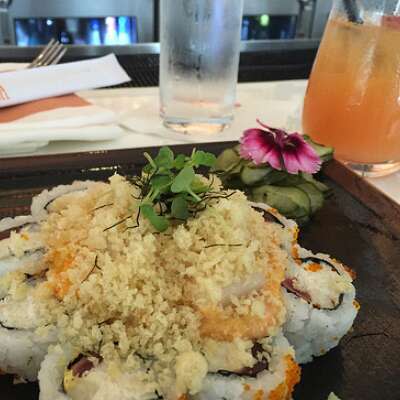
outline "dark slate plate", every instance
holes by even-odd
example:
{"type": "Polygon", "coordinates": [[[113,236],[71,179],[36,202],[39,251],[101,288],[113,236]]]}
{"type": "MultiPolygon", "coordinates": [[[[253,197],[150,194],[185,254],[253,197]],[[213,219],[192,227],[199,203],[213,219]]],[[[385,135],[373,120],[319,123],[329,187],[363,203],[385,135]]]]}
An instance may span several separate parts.
{"type": "MultiPolygon", "coordinates": [[[[314,251],[327,252],[353,268],[357,273],[356,286],[361,309],[352,331],[342,341],[340,346],[302,368],[302,379],[295,392],[294,400],[325,400],[330,392],[334,391],[342,400],[400,400],[400,207],[334,160],[325,170],[322,177],[333,189],[333,195],[316,215],[311,223],[301,230],[300,240],[303,245],[314,251]]],[[[105,179],[116,171],[133,173],[143,162],[142,154],[144,149],[74,154],[70,155],[1,159],[0,164],[0,217],[28,213],[31,197],[45,188],[79,179],[105,179]]],[[[38,389],[36,384],[12,385],[12,376],[0,376],[0,400],[38,400],[38,389]]],[[[233,143],[215,143],[196,146],[216,153],[233,143]]],[[[191,146],[176,146],[178,152],[191,152],[191,146]]],[[[156,149],[145,149],[153,154],[156,149]]]]}

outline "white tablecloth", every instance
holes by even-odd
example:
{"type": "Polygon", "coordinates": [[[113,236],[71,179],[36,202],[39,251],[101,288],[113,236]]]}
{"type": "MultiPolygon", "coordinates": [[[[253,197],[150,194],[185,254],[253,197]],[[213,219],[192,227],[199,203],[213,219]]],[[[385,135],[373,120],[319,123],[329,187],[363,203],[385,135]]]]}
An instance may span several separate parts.
{"type": "MultiPolygon", "coordinates": [[[[36,151],[34,155],[39,155],[101,150],[121,149],[189,143],[237,140],[245,129],[257,126],[256,117],[272,126],[281,127],[291,130],[300,130],[302,103],[306,86],[306,80],[286,81],[239,84],[237,98],[239,105],[236,109],[234,123],[221,134],[189,136],[172,132],[162,126],[159,114],[158,87],[142,88],[112,89],[81,92],[79,94],[93,103],[113,110],[118,113],[120,123],[125,127],[125,134],[120,138],[112,141],[96,142],[54,142],[43,148],[36,151]]],[[[400,172],[387,177],[370,179],[371,183],[400,203],[400,172]]]]}

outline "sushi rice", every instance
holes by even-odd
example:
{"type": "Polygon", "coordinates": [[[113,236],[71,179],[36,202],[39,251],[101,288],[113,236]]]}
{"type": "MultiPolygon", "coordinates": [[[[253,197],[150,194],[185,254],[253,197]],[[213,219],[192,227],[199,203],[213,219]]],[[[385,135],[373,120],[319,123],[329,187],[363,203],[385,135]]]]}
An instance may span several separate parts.
{"type": "Polygon", "coordinates": [[[301,259],[313,261],[301,262],[293,262],[287,272],[287,281],[295,280],[298,286],[295,291],[289,291],[285,288],[285,298],[288,315],[284,328],[285,335],[296,350],[296,360],[300,363],[306,363],[312,361],[313,357],[322,355],[338,345],[339,341],[350,329],[360,307],[355,298],[355,289],[352,284],[353,274],[350,270],[335,260],[324,254],[314,254],[297,246],[296,252],[301,259]]]}
{"type": "MultiPolygon", "coordinates": [[[[114,175],[109,183],[79,182],[44,191],[33,200],[30,216],[4,219],[0,223],[0,232],[12,231],[0,244],[0,369],[32,381],[39,379],[40,400],[102,400],[113,398],[124,400],[225,400],[290,399],[294,387],[301,377],[298,363],[307,362],[334,347],[351,327],[358,310],[351,274],[343,265],[325,255],[315,255],[297,245],[298,226],[266,205],[250,203],[240,191],[212,201],[210,206],[186,223],[173,225],[164,233],[155,232],[149,222],[138,215],[138,189],[122,176],[114,175]]],[[[218,179],[207,181],[217,191],[222,191],[218,179]]]]}

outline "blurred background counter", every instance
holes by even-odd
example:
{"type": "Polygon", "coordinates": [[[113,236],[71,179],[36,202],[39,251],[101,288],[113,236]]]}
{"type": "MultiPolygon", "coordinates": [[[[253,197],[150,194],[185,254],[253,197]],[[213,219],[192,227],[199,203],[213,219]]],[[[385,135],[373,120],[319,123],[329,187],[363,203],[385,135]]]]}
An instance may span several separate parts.
{"type": "MultiPolygon", "coordinates": [[[[98,0],[94,2],[86,2],[79,0],[0,0],[0,62],[24,62],[32,60],[38,52],[38,46],[45,45],[52,37],[71,47],[63,61],[72,61],[114,53],[133,80],[126,86],[158,86],[159,50],[159,0],[98,0]]],[[[308,78],[331,5],[331,0],[245,0],[242,30],[242,40],[239,82],[248,82],[308,78]]]]}

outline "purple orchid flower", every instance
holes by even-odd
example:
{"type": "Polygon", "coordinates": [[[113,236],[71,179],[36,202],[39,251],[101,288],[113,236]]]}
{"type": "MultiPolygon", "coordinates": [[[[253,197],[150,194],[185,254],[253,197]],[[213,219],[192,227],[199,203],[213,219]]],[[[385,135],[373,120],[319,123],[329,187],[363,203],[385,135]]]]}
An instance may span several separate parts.
{"type": "Polygon", "coordinates": [[[250,160],[256,165],[269,163],[272,168],[279,170],[285,170],[289,173],[296,174],[300,172],[304,172],[312,174],[317,172],[321,167],[322,161],[310,144],[307,143],[301,134],[297,133],[288,133],[281,129],[272,128],[257,120],[258,123],[265,129],[255,128],[246,130],[240,140],[240,154],[242,158],[250,160]]]}

